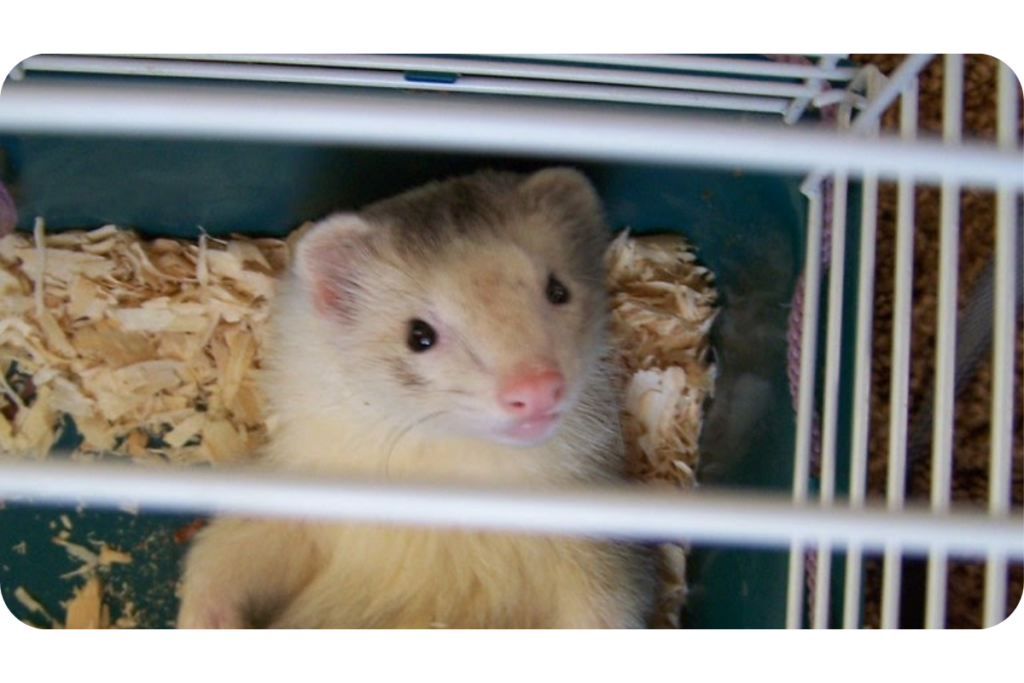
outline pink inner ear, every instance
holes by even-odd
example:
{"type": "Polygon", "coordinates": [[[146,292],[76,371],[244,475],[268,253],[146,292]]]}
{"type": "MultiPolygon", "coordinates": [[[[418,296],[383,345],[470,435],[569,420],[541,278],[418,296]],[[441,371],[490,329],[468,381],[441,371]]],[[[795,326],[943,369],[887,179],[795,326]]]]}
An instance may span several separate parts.
{"type": "Polygon", "coordinates": [[[362,239],[366,232],[366,225],[355,216],[328,218],[302,239],[296,255],[295,268],[301,280],[306,284],[319,313],[351,320],[355,311],[355,298],[359,290],[358,275],[365,259],[365,246],[362,239]]]}
{"type": "Polygon", "coordinates": [[[360,259],[356,250],[337,244],[332,244],[313,256],[308,282],[315,307],[320,313],[348,320],[354,318],[356,297],[360,287],[357,280],[360,259]]]}
{"type": "Polygon", "coordinates": [[[338,314],[347,319],[351,316],[351,306],[347,304],[347,298],[337,285],[326,278],[313,283],[312,297],[318,312],[325,315],[338,314]]]}

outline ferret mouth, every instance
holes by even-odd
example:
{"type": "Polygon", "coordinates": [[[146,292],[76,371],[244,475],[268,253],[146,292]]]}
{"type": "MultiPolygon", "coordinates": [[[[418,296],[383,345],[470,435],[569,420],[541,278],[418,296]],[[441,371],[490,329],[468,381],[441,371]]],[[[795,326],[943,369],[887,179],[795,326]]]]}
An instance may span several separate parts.
{"type": "Polygon", "coordinates": [[[501,429],[499,435],[514,444],[526,446],[539,444],[550,438],[555,432],[561,420],[562,412],[551,412],[545,414],[514,421],[501,429]]]}

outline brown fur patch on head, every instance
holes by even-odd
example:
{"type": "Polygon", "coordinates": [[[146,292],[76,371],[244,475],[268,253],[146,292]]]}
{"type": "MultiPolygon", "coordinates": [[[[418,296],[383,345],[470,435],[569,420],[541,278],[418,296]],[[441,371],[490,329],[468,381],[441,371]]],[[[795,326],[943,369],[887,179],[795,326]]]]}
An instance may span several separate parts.
{"type": "Polygon", "coordinates": [[[400,255],[409,260],[428,258],[446,250],[453,244],[478,240],[498,233],[509,223],[514,207],[514,189],[516,176],[504,173],[482,172],[476,174],[432,183],[368,206],[361,214],[367,221],[388,226],[395,236],[394,245],[400,255]]]}
{"type": "Polygon", "coordinates": [[[604,248],[611,239],[605,225],[600,199],[590,182],[580,172],[566,168],[550,168],[528,175],[504,172],[486,171],[429,184],[369,206],[360,214],[367,222],[387,226],[394,231],[396,248],[404,257],[412,259],[430,257],[456,244],[513,236],[528,223],[545,223],[544,228],[567,242],[573,249],[582,248],[584,258],[600,263],[604,248]]]}

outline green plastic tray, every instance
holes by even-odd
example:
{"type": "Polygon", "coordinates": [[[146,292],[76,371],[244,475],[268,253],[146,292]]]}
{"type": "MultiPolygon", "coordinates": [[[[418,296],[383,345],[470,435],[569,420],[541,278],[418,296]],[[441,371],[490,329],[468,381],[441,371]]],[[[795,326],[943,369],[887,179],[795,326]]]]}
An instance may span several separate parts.
{"type": "MultiPolygon", "coordinates": [[[[44,216],[49,230],[96,227],[109,222],[132,227],[149,236],[196,237],[200,228],[215,236],[233,232],[281,236],[302,222],[338,209],[353,208],[432,179],[486,167],[524,171],[552,164],[573,164],[589,174],[604,197],[612,226],[641,233],[674,231],[685,235],[697,246],[699,258],[715,273],[723,307],[712,334],[720,375],[704,426],[700,480],[707,490],[721,487],[785,491],[791,485],[795,422],[786,377],[786,323],[801,258],[805,216],[798,178],[745,172],[631,164],[576,163],[573,159],[502,158],[407,151],[257,143],[46,136],[0,136],[16,186],[21,229],[29,230],[35,216],[44,216]]],[[[59,578],[79,565],[50,540],[63,526],[61,514],[71,523],[70,540],[86,545],[90,537],[133,552],[136,562],[111,569],[109,599],[115,619],[127,600],[133,600],[142,626],[161,627],[171,624],[176,607],[173,592],[184,547],[173,538],[193,517],[32,507],[9,503],[0,512],[0,589],[7,607],[19,618],[42,627],[49,625],[45,617],[28,611],[13,595],[20,586],[58,618],[76,580],[59,578]]],[[[695,548],[690,565],[691,598],[683,620],[690,627],[781,627],[784,623],[787,553],[716,547],[695,548]]]]}

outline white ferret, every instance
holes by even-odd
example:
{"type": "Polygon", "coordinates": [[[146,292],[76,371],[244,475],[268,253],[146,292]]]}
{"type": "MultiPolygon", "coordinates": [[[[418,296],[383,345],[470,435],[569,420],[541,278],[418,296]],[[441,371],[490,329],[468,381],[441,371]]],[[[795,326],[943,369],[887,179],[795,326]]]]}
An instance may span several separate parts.
{"type": "MultiPolygon", "coordinates": [[[[599,200],[590,183],[575,170],[547,169],[531,175],[485,172],[429,185],[372,205],[357,214],[335,214],[314,225],[296,244],[293,266],[276,299],[266,353],[265,390],[277,423],[263,458],[269,466],[293,471],[425,481],[464,481],[548,487],[622,480],[624,467],[616,389],[607,356],[603,254],[609,239],[599,200]]],[[[654,568],[651,556],[642,546],[594,539],[397,526],[220,518],[198,535],[185,564],[178,627],[419,628],[642,627],[654,606],[654,568]]]]}

